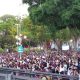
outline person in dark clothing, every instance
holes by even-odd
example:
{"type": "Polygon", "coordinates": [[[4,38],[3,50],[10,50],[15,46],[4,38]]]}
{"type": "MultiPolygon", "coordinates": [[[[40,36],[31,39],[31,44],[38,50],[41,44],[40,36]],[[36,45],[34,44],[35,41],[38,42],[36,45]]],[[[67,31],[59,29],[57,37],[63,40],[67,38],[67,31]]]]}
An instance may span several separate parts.
{"type": "Polygon", "coordinates": [[[78,57],[78,73],[80,73],[80,57],[78,57]]]}
{"type": "Polygon", "coordinates": [[[71,80],[67,78],[61,78],[63,79],[59,79],[62,80],[71,80]]]}

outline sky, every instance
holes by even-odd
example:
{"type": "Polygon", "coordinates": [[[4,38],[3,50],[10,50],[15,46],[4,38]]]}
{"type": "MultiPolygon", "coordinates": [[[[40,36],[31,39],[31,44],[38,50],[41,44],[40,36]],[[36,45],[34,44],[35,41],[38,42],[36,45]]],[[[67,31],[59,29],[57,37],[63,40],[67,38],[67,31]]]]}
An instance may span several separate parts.
{"type": "Polygon", "coordinates": [[[28,10],[28,5],[24,4],[22,4],[22,0],[0,0],[0,16],[2,16],[8,14],[16,16],[20,16],[21,17],[25,15],[29,15],[28,11],[27,8],[28,10]]]}

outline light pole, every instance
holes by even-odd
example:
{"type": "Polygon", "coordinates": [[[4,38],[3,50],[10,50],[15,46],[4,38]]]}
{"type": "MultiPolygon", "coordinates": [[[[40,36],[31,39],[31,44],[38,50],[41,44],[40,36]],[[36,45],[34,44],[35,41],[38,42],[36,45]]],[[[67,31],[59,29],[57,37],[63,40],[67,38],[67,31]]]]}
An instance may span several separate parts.
{"type": "MultiPolygon", "coordinates": [[[[17,42],[16,41],[17,47],[17,51],[19,54],[20,60],[23,52],[24,52],[24,47],[23,49],[22,43],[23,39],[24,39],[28,38],[26,36],[21,34],[21,29],[22,25],[21,27],[22,23],[22,16],[17,15],[19,16],[16,17],[17,21],[19,21],[17,25],[16,23],[16,27],[17,31],[16,29],[17,33],[17,34],[15,38],[16,38],[17,42]]],[[[20,13],[19,12],[19,14],[20,14],[20,13]]]]}
{"type": "Polygon", "coordinates": [[[17,29],[16,27],[17,31],[16,29],[17,32],[17,35],[15,37],[17,41],[16,43],[17,47],[17,50],[19,54],[19,58],[21,59],[22,54],[24,51],[24,49],[22,45],[23,40],[27,39],[27,36],[21,34],[21,22],[20,24],[16,24],[17,29]]]}
{"type": "Polygon", "coordinates": [[[23,51],[24,53],[24,48],[22,44],[23,40],[24,40],[28,37],[26,36],[21,34],[18,36],[16,36],[17,42],[17,50],[19,54],[19,57],[21,60],[22,56],[23,51]]]}
{"type": "Polygon", "coordinates": [[[17,15],[16,20],[20,22],[17,24],[16,25],[16,32],[17,30],[16,34],[17,33],[15,37],[17,41],[16,43],[17,47],[17,52],[19,53],[19,57],[21,60],[21,56],[23,52],[23,48],[21,43],[22,43],[21,30],[21,21],[20,17],[19,18],[17,15]]]}

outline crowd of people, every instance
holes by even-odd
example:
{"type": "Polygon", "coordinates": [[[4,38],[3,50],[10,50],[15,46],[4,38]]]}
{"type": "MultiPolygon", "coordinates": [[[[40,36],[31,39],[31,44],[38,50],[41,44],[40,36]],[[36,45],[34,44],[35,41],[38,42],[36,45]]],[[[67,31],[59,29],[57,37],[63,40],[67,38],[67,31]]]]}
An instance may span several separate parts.
{"type": "Polygon", "coordinates": [[[40,51],[38,52],[34,51],[30,51],[30,52],[29,54],[25,53],[23,53],[21,58],[19,58],[19,53],[15,52],[8,53],[2,54],[0,54],[0,67],[6,67],[11,68],[24,69],[34,71],[48,72],[52,73],[61,74],[72,75],[76,76],[79,75],[80,71],[80,53],[79,53],[75,51],[62,51],[62,53],[57,52],[59,51],[54,50],[51,50],[47,51],[40,51]]]}

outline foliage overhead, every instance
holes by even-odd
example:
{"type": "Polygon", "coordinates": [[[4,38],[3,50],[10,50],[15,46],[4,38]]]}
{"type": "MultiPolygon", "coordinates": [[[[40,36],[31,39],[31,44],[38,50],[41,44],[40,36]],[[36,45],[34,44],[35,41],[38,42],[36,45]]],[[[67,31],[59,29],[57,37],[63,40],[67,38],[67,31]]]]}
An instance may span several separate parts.
{"type": "Polygon", "coordinates": [[[15,17],[11,15],[5,15],[1,17],[0,18],[0,31],[7,32],[5,33],[9,35],[13,34],[11,35],[16,34],[16,27],[15,29],[16,25],[15,27],[16,22],[17,22],[15,17]]]}
{"type": "Polygon", "coordinates": [[[1,48],[12,47],[15,43],[15,37],[14,37],[16,33],[16,28],[15,23],[17,22],[14,16],[10,15],[5,15],[1,17],[0,18],[0,44],[1,48]],[[6,45],[6,46],[5,47],[5,45],[6,45]]]}
{"type": "Polygon", "coordinates": [[[38,24],[34,25],[33,23],[30,19],[29,17],[24,19],[23,18],[22,27],[23,27],[22,30],[23,34],[27,35],[27,37],[34,41],[41,41],[39,42],[47,40],[51,38],[50,33],[47,27],[43,25],[36,25],[38,24]],[[25,32],[26,32],[26,33],[25,34],[25,32]]]}
{"type": "Polygon", "coordinates": [[[80,0],[23,0],[23,3],[28,3],[30,5],[29,10],[30,16],[34,23],[42,23],[49,26],[51,30],[54,29],[54,26],[57,30],[62,29],[67,27],[72,28],[73,28],[77,27],[79,30],[80,26],[80,0]]]}

